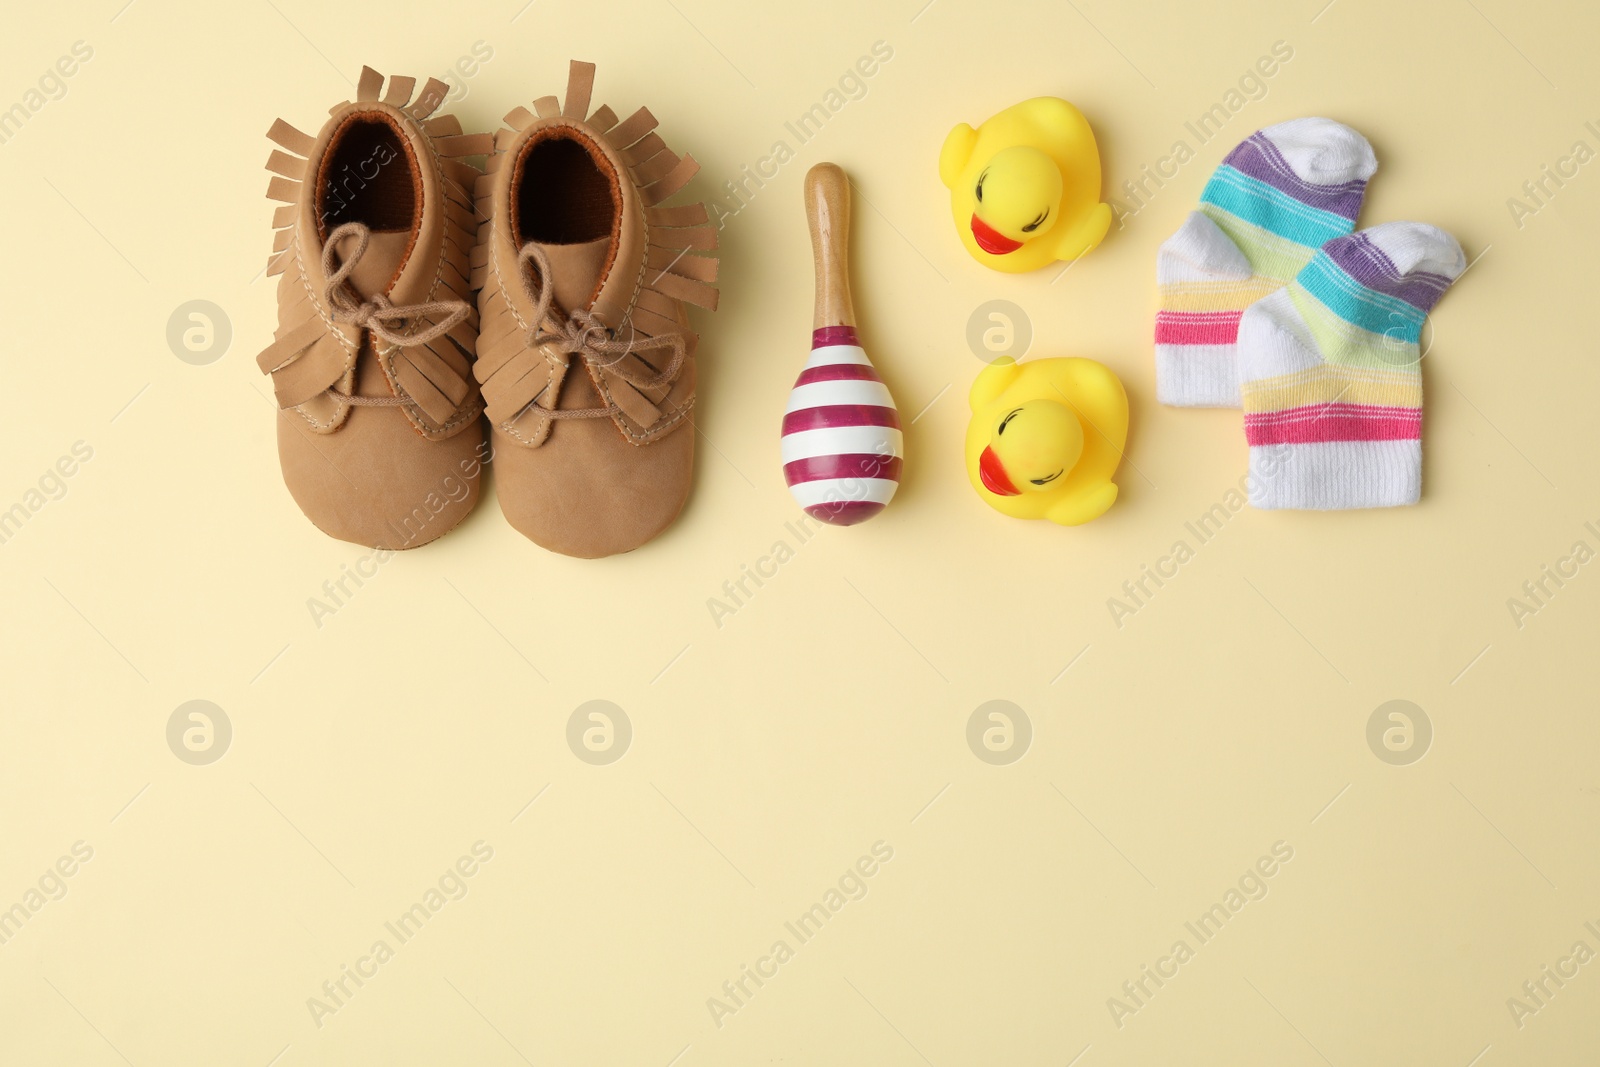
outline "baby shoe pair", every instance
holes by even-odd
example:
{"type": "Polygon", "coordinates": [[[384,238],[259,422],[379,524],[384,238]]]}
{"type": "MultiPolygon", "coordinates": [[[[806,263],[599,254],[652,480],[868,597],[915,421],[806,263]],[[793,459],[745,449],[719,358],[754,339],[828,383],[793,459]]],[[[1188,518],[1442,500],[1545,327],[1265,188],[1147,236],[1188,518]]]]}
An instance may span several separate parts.
{"type": "Polygon", "coordinates": [[[1457,240],[1435,226],[1398,221],[1352,232],[1376,159],[1366,139],[1345,125],[1323,118],[1302,118],[1259,130],[1230,152],[1203,190],[1200,206],[1158,252],[1159,310],[1154,328],[1158,400],[1178,407],[1242,407],[1250,454],[1249,503],[1261,509],[1341,509],[1405,505],[1419,500],[1421,483],[1421,332],[1427,314],[1467,265],[1457,240]]]}
{"type": "Polygon", "coordinates": [[[413,99],[416,80],[363,69],[355,101],[338,104],[315,138],[279,120],[269,132],[276,238],[267,273],[278,276],[279,327],[257,363],[275,384],[280,462],[287,486],[306,516],[332,537],[394,551],[432,542],[461,522],[477,502],[481,470],[492,458],[501,508],[512,525],[536,543],[570,556],[597,557],[632,550],[672,523],[688,497],[695,433],[685,429],[695,400],[695,341],[684,304],[715,308],[716,259],[691,253],[716,248],[716,232],[702,203],[664,206],[698,172],[697,162],[666,147],[647,108],[621,121],[607,106],[589,110],[594,66],[573,62],[564,102],[547,96],[510,112],[498,133],[466,134],[455,116],[435,115],[449,88],[432,78],[413,99]],[[466,160],[487,156],[483,173],[466,160]]]}

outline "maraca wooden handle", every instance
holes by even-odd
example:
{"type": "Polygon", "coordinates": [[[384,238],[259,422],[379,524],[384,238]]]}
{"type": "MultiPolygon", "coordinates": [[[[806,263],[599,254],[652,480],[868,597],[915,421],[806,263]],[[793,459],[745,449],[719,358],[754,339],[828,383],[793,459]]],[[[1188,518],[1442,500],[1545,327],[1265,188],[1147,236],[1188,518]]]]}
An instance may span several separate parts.
{"type": "Polygon", "coordinates": [[[850,188],[846,173],[836,164],[824,162],[811,167],[805,178],[804,191],[808,221],[813,245],[815,278],[814,330],[832,326],[854,326],[856,322],[849,280],[848,261],[850,210],[850,188]]]}

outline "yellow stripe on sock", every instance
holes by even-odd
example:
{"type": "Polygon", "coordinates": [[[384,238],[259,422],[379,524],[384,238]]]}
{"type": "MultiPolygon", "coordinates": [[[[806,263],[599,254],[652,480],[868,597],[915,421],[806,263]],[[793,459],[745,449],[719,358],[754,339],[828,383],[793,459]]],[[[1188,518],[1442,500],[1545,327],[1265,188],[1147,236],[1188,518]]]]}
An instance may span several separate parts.
{"type": "Polygon", "coordinates": [[[1275,412],[1308,405],[1338,403],[1399,407],[1422,407],[1422,383],[1419,371],[1382,371],[1346,366],[1323,365],[1288,375],[1241,383],[1242,409],[1248,413],[1275,412]]]}
{"type": "Polygon", "coordinates": [[[1210,282],[1183,282],[1159,286],[1159,302],[1162,310],[1180,312],[1241,311],[1262,298],[1283,288],[1283,283],[1267,278],[1256,276],[1248,279],[1210,282]]]}

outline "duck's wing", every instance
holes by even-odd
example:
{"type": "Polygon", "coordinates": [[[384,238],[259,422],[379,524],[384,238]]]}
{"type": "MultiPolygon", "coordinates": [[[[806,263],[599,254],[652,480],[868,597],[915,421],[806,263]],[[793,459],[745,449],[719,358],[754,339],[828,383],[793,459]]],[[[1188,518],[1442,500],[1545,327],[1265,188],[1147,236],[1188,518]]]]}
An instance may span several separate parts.
{"type": "Polygon", "coordinates": [[[1108,481],[1100,486],[1087,492],[1070,494],[1052,506],[1044,516],[1056,524],[1067,526],[1081,525],[1101,516],[1112,506],[1118,496],[1118,486],[1108,481]]]}
{"type": "Polygon", "coordinates": [[[1108,204],[1099,203],[1084,216],[1076,225],[1069,228],[1058,237],[1054,253],[1056,260],[1074,261],[1098,246],[1105,236],[1113,219],[1112,210],[1108,204]]]}
{"type": "Polygon", "coordinates": [[[941,180],[945,187],[953,189],[962,171],[969,161],[978,136],[976,130],[966,123],[962,123],[954,127],[947,136],[940,153],[939,170],[941,180]]]}
{"type": "Polygon", "coordinates": [[[1021,367],[1009,357],[1002,357],[988,365],[976,378],[969,393],[969,406],[972,411],[978,412],[996,401],[1004,391],[1012,385],[1021,373],[1021,367]]]}

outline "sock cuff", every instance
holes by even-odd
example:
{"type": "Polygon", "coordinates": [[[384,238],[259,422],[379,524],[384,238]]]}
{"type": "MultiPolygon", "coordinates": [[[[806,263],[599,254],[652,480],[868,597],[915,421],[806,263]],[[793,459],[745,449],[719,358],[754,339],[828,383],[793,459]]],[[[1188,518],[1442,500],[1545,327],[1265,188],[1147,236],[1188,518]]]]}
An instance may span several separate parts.
{"type": "Polygon", "coordinates": [[[1157,399],[1161,404],[1178,407],[1240,408],[1240,394],[1237,361],[1232,329],[1228,328],[1212,343],[1163,343],[1159,338],[1155,348],[1157,399]]]}
{"type": "Polygon", "coordinates": [[[1250,447],[1249,501],[1256,509],[1336,510],[1414,505],[1421,497],[1421,441],[1414,438],[1403,439],[1329,442],[1250,447]]]}

